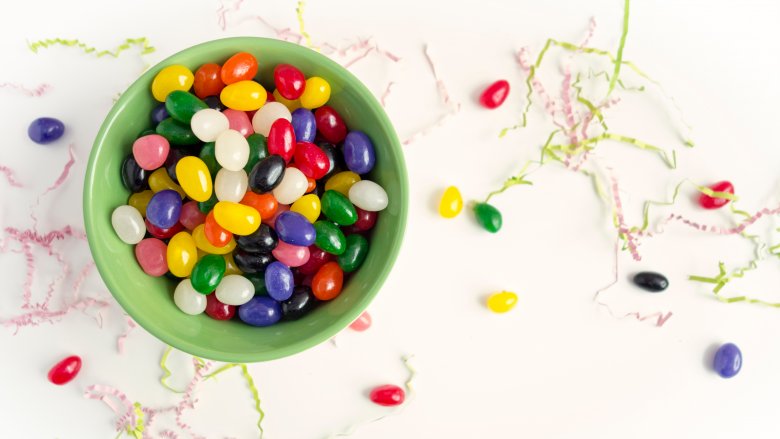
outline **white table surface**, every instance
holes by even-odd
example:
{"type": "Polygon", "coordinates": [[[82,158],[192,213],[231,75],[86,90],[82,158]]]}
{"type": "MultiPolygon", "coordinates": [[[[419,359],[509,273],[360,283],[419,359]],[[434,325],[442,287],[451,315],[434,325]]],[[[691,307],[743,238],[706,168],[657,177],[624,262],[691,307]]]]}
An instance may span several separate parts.
{"type": "MultiPolygon", "coordinates": [[[[366,333],[347,332],[338,336],[338,348],[328,343],[282,361],[249,365],[264,401],[266,438],[319,438],[388,411],[367,401],[366,391],[377,384],[401,383],[408,377],[399,358],[414,353],[417,395],[401,414],[360,428],[354,438],[445,437],[472,438],[549,438],[778,437],[780,406],[780,310],[745,304],[723,304],[713,300],[706,286],[685,280],[688,274],[714,275],[720,259],[733,266],[750,260],[750,244],[742,238],[702,234],[677,224],[642,245],[642,263],[621,252],[618,284],[601,296],[617,313],[673,311],[663,328],[633,319],[615,319],[591,300],[595,291],[612,279],[614,234],[608,214],[586,178],[553,165],[533,173],[534,187],[516,187],[494,201],[504,214],[505,228],[496,236],[479,230],[468,213],[446,222],[431,207],[443,188],[455,183],[469,200],[483,197],[528,158],[535,157],[552,125],[536,105],[528,128],[498,140],[498,130],[515,122],[525,101],[524,77],[514,61],[513,52],[526,45],[535,56],[548,36],[579,42],[592,15],[599,22],[592,46],[616,49],[623,7],[620,0],[534,2],[486,0],[481,2],[312,0],[305,6],[306,27],[316,42],[344,44],[369,35],[383,48],[403,57],[397,64],[374,54],[350,68],[378,95],[394,80],[386,108],[403,139],[445,114],[421,48],[427,43],[442,78],[463,109],[444,126],[405,148],[411,186],[409,225],[404,246],[392,273],[370,309],[375,323],[366,333]],[[735,379],[722,380],[709,369],[712,346],[728,341],[738,343],[744,354],[744,369],[735,379]],[[506,77],[514,88],[506,105],[491,113],[476,106],[474,96],[485,84],[506,77]],[[627,278],[645,268],[666,273],[672,285],[664,294],[651,295],[635,289],[627,278]],[[519,305],[507,315],[490,314],[483,305],[485,294],[504,289],[518,292],[519,305]]],[[[13,168],[24,188],[12,188],[0,174],[0,226],[29,228],[29,206],[59,175],[72,142],[77,160],[65,185],[41,199],[37,212],[42,233],[69,223],[81,228],[82,179],[91,143],[113,97],[133,80],[143,67],[195,43],[226,36],[274,34],[251,16],[260,15],[275,26],[297,30],[294,1],[248,1],[226,15],[226,30],[217,25],[218,1],[23,1],[6,2],[0,21],[1,83],[51,84],[44,96],[30,97],[10,87],[2,87],[0,164],[13,168]],[[134,47],[115,59],[82,54],[78,49],[57,47],[30,52],[25,42],[47,38],[76,38],[99,48],[114,48],[125,38],[146,36],[157,51],[141,59],[134,47]],[[48,147],[27,140],[26,124],[43,114],[61,118],[68,125],[66,137],[48,147]]],[[[777,205],[780,152],[777,139],[780,3],[753,1],[634,2],[625,55],[663,83],[693,125],[696,148],[680,152],[680,168],[669,172],[653,154],[610,143],[600,145],[594,159],[617,176],[630,224],[640,223],[642,200],[665,198],[684,177],[703,183],[730,179],[748,211],[777,205]]],[[[70,438],[113,438],[116,416],[101,402],[82,398],[87,385],[111,385],[148,407],[168,406],[180,400],[157,383],[163,344],[139,328],[129,334],[123,355],[116,352],[116,338],[126,329],[123,315],[93,270],[84,285],[82,294],[111,301],[98,328],[93,311],[73,312],[56,324],[0,331],[0,431],[3,437],[70,438]],[[69,353],[81,354],[85,366],[75,382],[54,388],[44,377],[50,365],[69,353]]],[[[255,417],[244,382],[234,371],[199,387],[197,407],[184,415],[195,431],[209,437],[255,437],[255,417]]],[[[630,94],[609,116],[614,132],[634,135],[668,147],[676,146],[671,123],[675,114],[656,93],[630,94]]],[[[25,262],[19,252],[0,253],[3,293],[0,297],[0,319],[19,314],[25,262]]],[[[778,302],[778,264],[776,259],[724,291],[728,296],[744,292],[778,302]]],[[[57,307],[90,257],[86,244],[74,239],[55,244],[74,269],[53,295],[57,307]]],[[[654,220],[676,211],[706,223],[729,224],[725,213],[697,210],[689,187],[674,208],[660,208],[654,220]]],[[[56,262],[38,249],[34,298],[39,300],[58,271],[56,262]]],[[[192,372],[186,354],[173,353],[170,363],[174,385],[185,385],[192,372]]],[[[562,52],[552,52],[544,73],[549,90],[559,91],[562,52]]],[[[153,437],[176,424],[170,415],[160,417],[148,433],[153,437]]],[[[777,242],[772,219],[757,224],[755,231],[777,242]]],[[[577,57],[572,67],[605,66],[590,58],[577,57]]],[[[637,76],[626,73],[623,79],[638,85],[637,76]]]]}

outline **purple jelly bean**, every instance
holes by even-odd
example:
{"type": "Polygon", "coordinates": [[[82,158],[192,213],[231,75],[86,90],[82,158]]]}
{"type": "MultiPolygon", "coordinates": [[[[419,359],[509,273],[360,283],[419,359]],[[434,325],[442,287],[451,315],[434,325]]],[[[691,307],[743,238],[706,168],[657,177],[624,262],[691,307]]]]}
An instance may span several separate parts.
{"type": "Polygon", "coordinates": [[[163,190],[154,194],[147,205],[146,216],[150,223],[162,229],[167,229],[174,226],[179,221],[182,205],[181,197],[178,192],[171,190],[163,190]]]}
{"type": "Polygon", "coordinates": [[[161,103],[154,108],[151,113],[151,119],[154,124],[159,124],[163,120],[169,117],[168,113],[165,106],[165,103],[161,103]]]}
{"type": "Polygon", "coordinates": [[[742,354],[739,348],[732,343],[725,343],[717,351],[714,358],[713,366],[715,371],[723,378],[730,378],[736,375],[741,370],[742,362],[742,354]]]}
{"type": "Polygon", "coordinates": [[[314,226],[310,223],[308,219],[299,213],[290,211],[285,211],[278,215],[275,221],[274,228],[280,240],[292,245],[301,246],[310,246],[315,242],[316,234],[314,226]]]}
{"type": "Polygon", "coordinates": [[[344,141],[343,148],[343,154],[348,169],[358,174],[365,174],[371,171],[374,166],[376,160],[374,148],[372,143],[368,136],[362,132],[358,131],[350,131],[347,135],[344,141]]]}
{"type": "Polygon", "coordinates": [[[42,117],[32,121],[28,128],[28,135],[31,140],[39,144],[47,144],[57,140],[64,134],[65,128],[64,123],[55,118],[46,117],[42,117]]]}
{"type": "Polygon", "coordinates": [[[269,296],[278,301],[283,301],[289,299],[292,295],[294,287],[294,280],[292,272],[286,265],[278,261],[274,261],[267,266],[264,275],[264,282],[269,296]]]}
{"type": "Polygon", "coordinates": [[[295,135],[295,139],[299,142],[314,142],[316,134],[316,122],[314,114],[310,110],[303,108],[299,108],[292,112],[292,118],[291,122],[295,135]]]}
{"type": "Polygon", "coordinates": [[[238,317],[245,323],[254,326],[262,327],[272,325],[276,323],[280,320],[282,315],[281,306],[278,302],[267,296],[256,296],[246,303],[238,307],[238,317]]]}

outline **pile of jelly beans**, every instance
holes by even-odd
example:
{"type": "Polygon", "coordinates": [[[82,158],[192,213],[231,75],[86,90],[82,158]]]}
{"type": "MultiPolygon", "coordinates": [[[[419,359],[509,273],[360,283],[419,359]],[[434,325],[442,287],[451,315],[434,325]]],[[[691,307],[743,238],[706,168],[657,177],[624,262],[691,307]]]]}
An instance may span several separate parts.
{"type": "Polygon", "coordinates": [[[374,227],[378,213],[389,204],[385,189],[366,178],[376,164],[374,145],[365,133],[348,129],[339,112],[327,105],[332,88],[324,77],[307,77],[294,66],[282,63],[273,68],[274,92],[270,93],[255,79],[259,62],[251,53],[237,53],[221,65],[210,63],[200,66],[194,73],[182,65],[167,66],[155,76],[150,89],[159,104],[149,115],[155,128],[141,132],[121,166],[121,179],[131,194],[126,205],[115,208],[111,222],[120,239],[135,246],[136,259],[146,275],[172,277],[177,283],[172,298],[180,310],[193,316],[204,312],[216,320],[229,320],[235,316],[251,326],[265,326],[302,317],[320,303],[339,297],[346,277],[364,263],[369,247],[369,231],[374,227]]]}

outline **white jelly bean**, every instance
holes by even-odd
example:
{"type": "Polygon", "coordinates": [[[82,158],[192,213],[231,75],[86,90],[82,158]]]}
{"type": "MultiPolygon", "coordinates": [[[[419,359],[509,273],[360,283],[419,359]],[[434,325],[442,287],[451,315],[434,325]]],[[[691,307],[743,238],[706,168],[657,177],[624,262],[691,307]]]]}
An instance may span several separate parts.
{"type": "Polygon", "coordinates": [[[386,208],[388,204],[388,196],[384,189],[376,183],[368,180],[361,180],[352,185],[349,191],[349,200],[356,206],[366,211],[380,211],[386,208]]]}
{"type": "Polygon", "coordinates": [[[253,298],[255,292],[253,284],[246,277],[239,275],[227,275],[222,280],[217,287],[215,293],[218,300],[225,304],[237,306],[242,305],[253,298]]]}
{"type": "Polygon", "coordinates": [[[224,168],[233,171],[242,170],[248,161],[250,149],[247,140],[240,132],[230,129],[223,132],[216,138],[215,145],[215,154],[217,162],[224,168]]]}
{"type": "Polygon", "coordinates": [[[111,218],[112,225],[116,233],[121,240],[128,244],[137,244],[142,240],[146,232],[145,224],[142,216],[136,208],[128,205],[123,205],[116,208],[113,212],[111,218]]]}
{"type": "Polygon", "coordinates": [[[190,279],[183,279],[177,286],[174,292],[174,301],[178,308],[186,314],[195,315],[201,314],[205,311],[207,303],[206,295],[197,292],[192,285],[190,279]]]}
{"type": "Polygon", "coordinates": [[[290,205],[305,194],[308,187],[308,181],[306,177],[299,169],[292,167],[287,167],[281,182],[272,192],[279,204],[290,205]]]}
{"type": "Polygon", "coordinates": [[[214,142],[221,133],[229,129],[229,120],[224,114],[214,109],[209,108],[197,111],[193,116],[191,120],[191,129],[198,139],[204,142],[214,142]]]}
{"type": "Polygon", "coordinates": [[[248,177],[246,172],[242,169],[238,171],[231,171],[222,167],[217,174],[214,183],[214,189],[216,196],[219,201],[223,201],[240,202],[246,193],[248,185],[248,177]]]}
{"type": "Polygon", "coordinates": [[[255,132],[267,137],[269,133],[271,126],[277,119],[282,118],[291,121],[292,117],[290,112],[285,105],[279,102],[269,102],[257,111],[253,117],[252,122],[253,128],[255,132]]]}

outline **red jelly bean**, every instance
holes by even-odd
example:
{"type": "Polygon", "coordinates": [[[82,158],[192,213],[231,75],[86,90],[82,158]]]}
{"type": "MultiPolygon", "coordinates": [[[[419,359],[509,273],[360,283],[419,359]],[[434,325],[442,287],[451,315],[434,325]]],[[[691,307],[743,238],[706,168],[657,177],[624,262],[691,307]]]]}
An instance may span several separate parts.
{"type": "Polygon", "coordinates": [[[287,119],[281,118],[275,121],[271,126],[267,140],[267,146],[269,154],[275,154],[284,158],[288,164],[294,155],[295,145],[295,134],[291,123],[287,119]]]}
{"type": "Polygon", "coordinates": [[[315,245],[311,245],[309,248],[310,254],[309,260],[303,265],[297,268],[299,272],[305,275],[313,275],[326,263],[334,260],[335,256],[321,249],[315,245]]]}
{"type": "Polygon", "coordinates": [[[209,294],[206,298],[207,302],[205,311],[207,315],[216,320],[230,320],[235,315],[236,307],[232,305],[228,305],[221,302],[216,298],[216,294],[209,294]]]}
{"type": "Polygon", "coordinates": [[[191,201],[184,204],[181,209],[179,222],[186,228],[191,231],[195,229],[199,225],[204,223],[206,216],[198,207],[198,202],[194,201],[191,201]]]}
{"type": "Polygon", "coordinates": [[[305,77],[302,72],[293,66],[288,64],[278,64],[274,70],[274,80],[276,87],[282,97],[289,100],[296,100],[303,94],[305,87],[305,77]]]}
{"type": "Polygon", "coordinates": [[[306,142],[298,142],[294,153],[295,163],[300,171],[307,177],[317,180],[322,178],[328,171],[330,164],[328,157],[322,149],[312,143],[306,142]]]}
{"type": "Polygon", "coordinates": [[[209,96],[218,96],[225,86],[220,77],[221,71],[221,67],[217,64],[209,63],[203,65],[195,72],[193,86],[193,90],[196,96],[202,99],[209,96]]]}
{"type": "Polygon", "coordinates": [[[510,89],[509,83],[505,80],[498,80],[484,90],[480,97],[480,103],[485,107],[489,109],[494,109],[500,106],[508,96],[510,89]]]}
{"type": "Polygon", "coordinates": [[[220,248],[229,244],[233,237],[233,234],[219,225],[215,220],[213,210],[206,216],[204,224],[204,235],[211,245],[220,248]]]}
{"type": "Polygon", "coordinates": [[[314,115],[317,128],[319,132],[328,142],[337,143],[343,141],[347,134],[347,127],[340,115],[330,106],[322,106],[315,111],[314,115]]]}
{"type": "Polygon", "coordinates": [[[335,299],[341,293],[343,285],[343,271],[337,262],[328,262],[321,267],[314,276],[311,286],[314,296],[318,299],[324,301],[335,299]]]}
{"type": "Polygon", "coordinates": [[[174,226],[166,229],[161,228],[154,225],[147,219],[145,221],[147,231],[154,237],[160,239],[167,239],[171,238],[179,232],[183,230],[183,225],[177,222],[174,226]]]}
{"type": "Polygon", "coordinates": [[[405,399],[405,393],[403,389],[395,385],[388,384],[376,387],[371,391],[370,396],[371,401],[379,405],[386,406],[396,406],[402,404],[405,399]]]}
{"type": "Polygon", "coordinates": [[[258,62],[254,56],[246,52],[239,52],[228,59],[223,65],[221,69],[221,80],[227,85],[241,81],[253,79],[257,73],[258,69],[258,62]]]}
{"type": "Polygon", "coordinates": [[[349,328],[355,331],[362,332],[366,330],[371,326],[372,322],[372,318],[368,312],[364,312],[351,324],[350,324],[349,328]]]}
{"type": "MultiPolygon", "coordinates": [[[[722,207],[729,203],[730,200],[723,198],[712,197],[702,193],[699,199],[699,204],[706,209],[717,209],[722,207]]],[[[734,194],[734,187],[730,181],[721,181],[708,187],[715,192],[726,192],[724,193],[734,194]]]]}
{"type": "Polygon", "coordinates": [[[82,361],[79,356],[73,355],[62,360],[53,366],[48,373],[48,380],[54,384],[58,385],[62,385],[74,379],[81,369],[82,361]]]}
{"type": "Polygon", "coordinates": [[[357,221],[352,225],[344,228],[344,234],[356,233],[360,233],[365,232],[373,228],[376,222],[378,216],[377,212],[366,211],[355,206],[355,209],[357,213],[357,221]]]}

